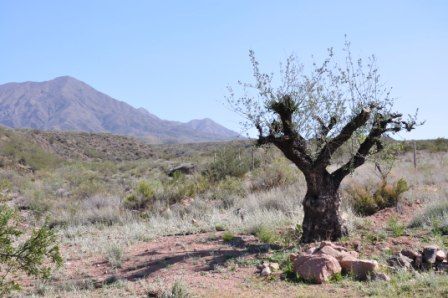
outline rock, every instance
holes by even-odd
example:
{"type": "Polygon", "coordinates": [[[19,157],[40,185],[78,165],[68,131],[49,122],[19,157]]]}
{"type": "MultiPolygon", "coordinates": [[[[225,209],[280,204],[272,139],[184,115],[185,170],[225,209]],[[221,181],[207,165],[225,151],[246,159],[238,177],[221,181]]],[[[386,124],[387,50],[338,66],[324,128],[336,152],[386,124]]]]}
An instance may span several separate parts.
{"type": "Polygon", "coordinates": [[[192,164],[181,164],[180,166],[174,167],[170,169],[169,170],[167,174],[171,177],[175,175],[174,174],[175,172],[179,172],[183,174],[191,174],[196,170],[196,166],[192,164]]]}
{"type": "Polygon", "coordinates": [[[344,247],[336,244],[330,241],[322,241],[319,248],[322,249],[324,247],[331,247],[336,250],[339,251],[346,251],[348,250],[344,247]]]}
{"type": "Polygon", "coordinates": [[[318,248],[313,246],[311,247],[306,250],[305,251],[306,254],[313,254],[318,248]]]}
{"type": "Polygon", "coordinates": [[[436,253],[436,261],[441,262],[443,262],[446,258],[446,253],[444,251],[440,250],[439,249],[436,253]]]}
{"type": "Polygon", "coordinates": [[[340,264],[344,273],[352,273],[354,277],[359,280],[366,280],[368,276],[372,276],[379,267],[377,261],[373,260],[360,260],[353,257],[353,256],[348,255],[340,260],[340,264]]]}
{"type": "Polygon", "coordinates": [[[261,274],[260,272],[261,276],[268,276],[272,274],[270,273],[272,273],[270,268],[268,267],[264,267],[261,272],[261,274]]]}
{"type": "Polygon", "coordinates": [[[447,272],[448,272],[448,263],[444,262],[437,264],[436,270],[437,269],[438,271],[447,272]]]}
{"type": "Polygon", "coordinates": [[[362,249],[362,245],[360,241],[356,241],[353,243],[353,247],[355,251],[359,253],[362,249]]]}
{"type": "Polygon", "coordinates": [[[413,261],[411,258],[407,257],[400,253],[398,253],[387,260],[387,263],[391,266],[397,268],[411,268],[412,263],[413,261]]]}
{"type": "Polygon", "coordinates": [[[413,260],[415,260],[420,254],[417,252],[413,250],[409,249],[403,249],[401,252],[401,254],[413,260]]]}
{"type": "Polygon", "coordinates": [[[422,259],[423,263],[435,264],[434,263],[436,262],[436,255],[438,250],[437,246],[431,245],[432,246],[428,246],[424,247],[422,255],[422,259]]]}
{"type": "Polygon", "coordinates": [[[346,253],[337,250],[331,246],[323,246],[316,250],[313,254],[322,254],[331,256],[337,259],[338,259],[345,255],[346,253]]]}
{"type": "Polygon", "coordinates": [[[420,255],[418,255],[415,259],[412,264],[415,269],[420,269],[422,266],[422,256],[420,255]]]}
{"type": "Polygon", "coordinates": [[[383,273],[379,273],[377,272],[372,275],[372,280],[379,281],[390,281],[390,277],[387,274],[383,273]]]}
{"type": "Polygon", "coordinates": [[[293,255],[289,257],[293,260],[293,268],[294,272],[298,273],[302,278],[308,281],[315,282],[320,284],[328,280],[333,275],[341,272],[341,267],[337,259],[329,255],[321,254],[315,254],[311,255],[305,254],[307,255],[293,256],[293,255]]]}
{"type": "Polygon", "coordinates": [[[349,255],[345,255],[344,257],[339,260],[338,260],[343,272],[346,273],[350,272],[351,268],[351,264],[356,261],[358,259],[353,256],[349,255]]]}
{"type": "Polygon", "coordinates": [[[277,271],[281,268],[280,267],[278,263],[271,263],[270,262],[269,267],[272,271],[277,271]]]}

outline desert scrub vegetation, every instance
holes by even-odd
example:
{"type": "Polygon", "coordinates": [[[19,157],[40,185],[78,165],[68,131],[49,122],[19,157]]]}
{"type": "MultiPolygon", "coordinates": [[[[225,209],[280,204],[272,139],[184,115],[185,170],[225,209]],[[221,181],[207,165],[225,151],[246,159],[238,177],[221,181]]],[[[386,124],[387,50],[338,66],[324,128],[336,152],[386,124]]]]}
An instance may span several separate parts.
{"type": "Polygon", "coordinates": [[[26,233],[23,229],[23,219],[18,215],[16,211],[1,203],[0,211],[0,295],[4,296],[15,290],[20,290],[20,284],[11,276],[23,273],[27,275],[45,279],[49,279],[53,263],[57,267],[61,266],[62,262],[62,258],[56,240],[56,236],[53,230],[46,225],[33,229],[30,233],[26,233]]]}
{"type": "Polygon", "coordinates": [[[382,181],[373,185],[367,184],[362,185],[354,184],[347,186],[346,191],[351,202],[354,212],[360,215],[371,215],[385,208],[397,206],[402,195],[404,193],[410,189],[407,182],[403,177],[394,183],[389,183],[385,180],[382,181]]]}
{"type": "Polygon", "coordinates": [[[433,202],[427,206],[424,210],[415,216],[410,223],[410,227],[414,228],[419,227],[426,227],[431,229],[435,232],[444,235],[448,235],[448,199],[446,198],[439,201],[433,202]]]}

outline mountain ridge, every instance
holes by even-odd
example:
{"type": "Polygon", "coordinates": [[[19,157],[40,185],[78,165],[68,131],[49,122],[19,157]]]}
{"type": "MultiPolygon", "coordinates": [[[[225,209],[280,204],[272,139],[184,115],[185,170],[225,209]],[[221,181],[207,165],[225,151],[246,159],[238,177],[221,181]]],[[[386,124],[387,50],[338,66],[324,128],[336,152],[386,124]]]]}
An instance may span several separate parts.
{"type": "Polygon", "coordinates": [[[72,131],[109,133],[139,137],[153,143],[176,143],[222,141],[231,140],[239,137],[239,134],[228,129],[208,118],[200,119],[194,119],[185,123],[161,119],[144,108],[136,108],[123,101],[115,99],[95,89],[84,82],[69,76],[62,76],[51,80],[40,82],[27,81],[20,83],[13,82],[0,85],[0,124],[13,128],[29,128],[47,131],[72,131]]]}

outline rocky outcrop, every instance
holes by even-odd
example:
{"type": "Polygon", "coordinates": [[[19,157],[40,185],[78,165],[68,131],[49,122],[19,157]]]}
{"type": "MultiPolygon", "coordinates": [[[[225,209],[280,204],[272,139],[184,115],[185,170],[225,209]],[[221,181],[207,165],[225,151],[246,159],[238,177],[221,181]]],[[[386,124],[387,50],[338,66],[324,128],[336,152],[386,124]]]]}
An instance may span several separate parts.
{"type": "Polygon", "coordinates": [[[438,271],[448,271],[448,262],[446,252],[433,245],[428,245],[418,252],[414,250],[410,249],[403,249],[401,252],[394,255],[387,260],[387,263],[394,268],[400,268],[420,270],[427,270],[432,269],[438,271]]]}
{"type": "Polygon", "coordinates": [[[303,279],[311,282],[322,283],[328,281],[334,274],[341,273],[350,274],[358,280],[367,280],[369,277],[384,280],[388,279],[387,275],[378,273],[377,271],[379,267],[378,263],[374,260],[359,259],[359,254],[355,251],[351,251],[340,245],[327,241],[322,241],[318,247],[309,247],[304,254],[292,254],[290,258],[293,264],[293,270],[303,279]]]}

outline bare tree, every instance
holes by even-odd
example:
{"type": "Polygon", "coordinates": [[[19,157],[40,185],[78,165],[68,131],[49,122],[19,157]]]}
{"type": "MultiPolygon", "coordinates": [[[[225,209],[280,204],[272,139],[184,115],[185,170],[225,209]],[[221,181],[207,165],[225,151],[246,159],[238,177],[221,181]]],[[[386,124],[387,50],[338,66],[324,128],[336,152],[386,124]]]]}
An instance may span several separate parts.
{"type": "Polygon", "coordinates": [[[315,62],[309,71],[292,54],[280,68],[280,77],[274,85],[274,74],[262,73],[252,50],[249,55],[251,60],[255,82],[251,83],[238,82],[239,95],[236,95],[234,88],[230,87],[228,100],[234,110],[242,114],[246,119],[245,125],[255,127],[258,132],[258,144],[273,144],[304,173],[307,184],[307,192],[303,201],[304,213],[302,242],[310,242],[322,240],[335,240],[348,233],[340,215],[340,196],[338,192],[342,180],[356,168],[364,164],[367,158],[383,149],[382,135],[412,130],[416,125],[416,115],[404,121],[401,113],[392,112],[393,100],[390,96],[390,89],[381,83],[374,56],[369,57],[366,63],[361,59],[354,61],[351,54],[348,41],[344,46],[345,59],[339,64],[332,49],[328,49],[328,57],[318,66],[315,62]],[[350,150],[350,158],[331,173],[329,169],[334,154],[346,142],[350,150]]]}

